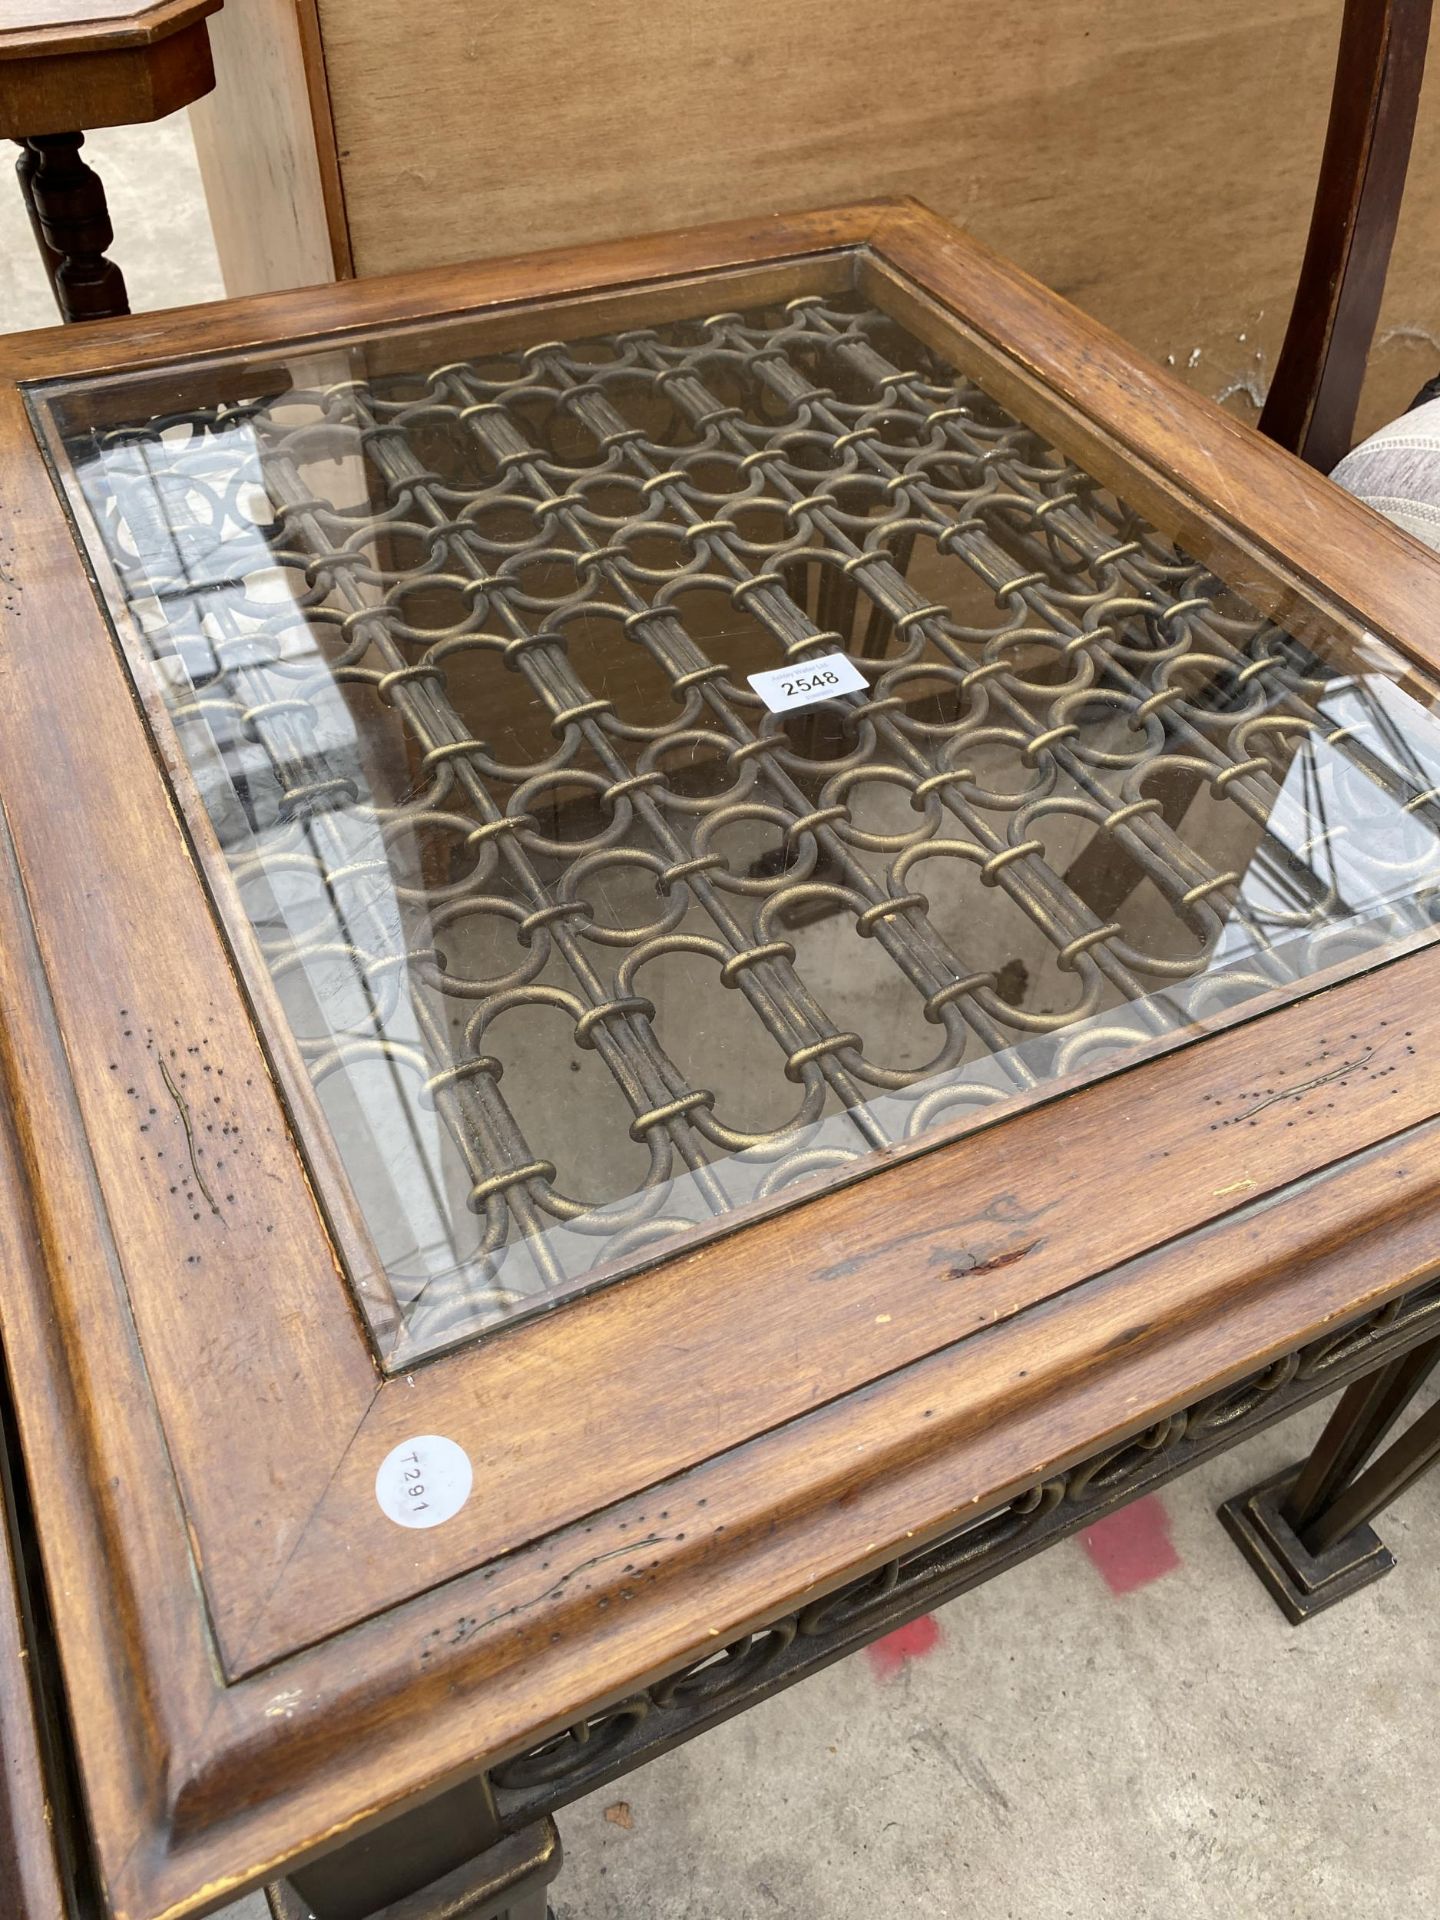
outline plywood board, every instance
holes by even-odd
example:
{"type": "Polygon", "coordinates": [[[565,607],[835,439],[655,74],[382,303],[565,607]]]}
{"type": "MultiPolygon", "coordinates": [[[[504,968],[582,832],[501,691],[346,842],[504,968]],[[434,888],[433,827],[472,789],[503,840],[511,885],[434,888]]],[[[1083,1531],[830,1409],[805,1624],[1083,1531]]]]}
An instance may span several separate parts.
{"type": "MultiPolygon", "coordinates": [[[[467,0],[429,0],[422,13],[363,0],[319,0],[319,15],[355,269],[359,274],[590,240],[882,193],[913,193],[1002,251],[1206,392],[1253,420],[1276,358],[1299,266],[1324,131],[1341,11],[1340,0],[1285,0],[1259,13],[1247,0],[1055,0],[1045,6],[999,8],[976,0],[923,0],[892,10],[853,0],[675,0],[661,9],[632,0],[554,0],[477,8],[467,0]]],[[[1409,194],[1360,427],[1389,418],[1440,363],[1440,287],[1432,268],[1440,222],[1440,73],[1424,101],[1409,194]]]]}
{"type": "Polygon", "coordinates": [[[227,293],[232,296],[330,281],[348,270],[348,252],[337,184],[333,181],[333,139],[326,110],[322,58],[313,33],[313,12],[295,0],[245,0],[212,18],[209,29],[216,74],[216,91],[190,108],[190,119],[227,293]]]}

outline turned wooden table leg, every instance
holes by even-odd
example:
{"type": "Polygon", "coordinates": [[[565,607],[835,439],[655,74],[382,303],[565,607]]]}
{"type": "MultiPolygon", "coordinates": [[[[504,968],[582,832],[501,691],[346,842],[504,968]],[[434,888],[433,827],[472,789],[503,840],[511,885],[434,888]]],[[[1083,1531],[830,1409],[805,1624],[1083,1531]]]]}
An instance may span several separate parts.
{"type": "Polygon", "coordinates": [[[16,172],[33,236],[58,306],[59,296],[56,286],[56,277],[61,259],[52,249],[46,239],[35,203],[33,191],[33,176],[38,163],[38,155],[21,139],[16,139],[14,143],[20,151],[16,163],[16,172]]]}
{"type": "Polygon", "coordinates": [[[79,155],[84,135],[76,132],[32,136],[25,140],[17,172],[63,320],[71,321],[105,318],[130,312],[125,284],[120,268],[104,256],[114,236],[100,178],[79,155]]]}

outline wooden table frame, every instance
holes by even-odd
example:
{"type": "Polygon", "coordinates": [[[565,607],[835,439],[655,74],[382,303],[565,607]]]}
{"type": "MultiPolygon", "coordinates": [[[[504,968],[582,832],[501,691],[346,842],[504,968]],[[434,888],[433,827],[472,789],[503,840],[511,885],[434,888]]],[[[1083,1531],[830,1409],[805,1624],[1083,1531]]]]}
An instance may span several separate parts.
{"type": "MultiPolygon", "coordinates": [[[[364,1272],[364,1236],[315,1137],[299,1072],[270,1028],[261,1047],[245,992],[267,1016],[255,956],[226,943],[205,893],[226,887],[217,847],[175,807],[27,410],[26,385],[131,371],[142,386],[175,360],[360,338],[378,327],[495,307],[494,330],[538,339],[565,325],[856,279],[923,337],[958,351],[1144,510],[1154,504],[1266,611],[1379,634],[1434,671],[1435,557],[918,206],[883,203],[11,339],[0,353],[0,791],[7,829],[0,850],[0,1059],[10,1103],[0,1134],[0,1241],[9,1281],[0,1312],[94,1836],[108,1898],[126,1920],[199,1912],[511,1757],[767,1623],[854,1582],[1355,1323],[1418,1300],[1440,1264],[1440,1101],[1427,1050],[1440,1041],[1440,949],[1427,944],[1367,973],[1314,980],[1291,1004],[1015,1116],[719,1238],[409,1376],[381,1377],[341,1268],[364,1272]],[[406,1536],[402,1554],[370,1495],[376,1459],[416,1431],[468,1436],[488,1467],[471,1525],[406,1536]],[[211,1080],[235,1142],[223,1214],[167,1198],[127,1091],[141,1085],[180,1153],[190,1125],[155,1064],[170,1048],[211,1080]],[[1166,1156],[1184,1177],[1113,1193],[1103,1182],[1105,1140],[1144,1102],[1150,1165],[1166,1156]],[[761,1310],[776,1275],[788,1272],[816,1302],[798,1358],[793,1323],[761,1310]],[[1283,1112],[1322,1077],[1337,1090],[1309,1127],[1287,1129],[1283,1112]],[[78,825],[92,851],[90,879],[67,878],[78,825]],[[236,1275],[267,1310],[235,1315],[236,1275]],[[1277,1097],[1256,1108],[1245,1092],[1260,1074],[1277,1097]]],[[[157,709],[149,715],[183,804],[186,784],[157,709]]]]}
{"type": "Polygon", "coordinates": [[[59,1694],[59,1677],[38,1625],[44,1606],[24,1565],[33,1533],[21,1508],[25,1488],[14,1472],[17,1451],[8,1394],[0,1388],[0,1782],[0,1907],[10,1920],[60,1920],[74,1911],[77,1884],[87,1884],[87,1853],[82,1826],[64,1786],[68,1741],[59,1694]]]}

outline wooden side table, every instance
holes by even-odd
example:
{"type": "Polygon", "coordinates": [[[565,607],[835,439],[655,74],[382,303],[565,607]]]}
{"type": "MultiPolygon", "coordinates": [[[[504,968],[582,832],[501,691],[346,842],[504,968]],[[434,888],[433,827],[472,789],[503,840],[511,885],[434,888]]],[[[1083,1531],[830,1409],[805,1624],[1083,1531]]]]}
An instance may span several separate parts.
{"type": "Polygon", "coordinates": [[[84,129],[154,121],[197,100],[215,85],[206,21],[222,0],[158,0],[148,7],[119,0],[0,0],[0,138],[12,138],[21,148],[17,171],[35,236],[64,320],[106,318],[129,311],[123,274],[105,255],[114,237],[101,181],[80,156],[84,129]]]}
{"type": "MultiPolygon", "coordinates": [[[[1324,1448],[1284,1506],[1316,1559],[1375,1499],[1361,1469],[1440,1339],[1440,945],[1437,558],[920,207],[882,203],[4,341],[0,391],[0,1009],[0,1324],[105,1896],[129,1920],[200,1913],[263,1881],[281,1914],[540,1915],[560,1804],[1308,1401],[1350,1387],[1324,1448]]],[[[1393,1488],[1428,1452],[1426,1426],[1379,1476],[1393,1488]]]]}

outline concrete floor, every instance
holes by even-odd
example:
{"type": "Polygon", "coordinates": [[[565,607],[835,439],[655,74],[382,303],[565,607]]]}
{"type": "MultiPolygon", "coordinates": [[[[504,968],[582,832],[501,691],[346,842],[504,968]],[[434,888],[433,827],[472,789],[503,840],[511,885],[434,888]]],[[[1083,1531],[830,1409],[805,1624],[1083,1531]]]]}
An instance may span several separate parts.
{"type": "Polygon", "coordinates": [[[939,1611],[933,1650],[886,1670],[871,1649],[561,1815],[568,1865],[557,1887],[557,1920],[851,1920],[1067,1920],[1089,1915],[1164,1920],[1186,1913],[1306,1920],[1433,1914],[1440,1894],[1440,1848],[1428,1775],[1434,1724],[1425,1681],[1440,1653],[1434,1571],[1440,1540],[1440,1483],[1422,1484],[1386,1517],[1383,1534],[1403,1564],[1385,1581],[1298,1631],[1287,1626],[1214,1520],[1217,1502],[1299,1455],[1319,1422],[1312,1412],[1197,1471],[1161,1496],[1178,1564],[1124,1595],[1112,1592],[1082,1536],[939,1611]],[[603,1816],[623,1796],[634,1823],[628,1830],[603,1816]]]}
{"type": "MultiPolygon", "coordinates": [[[[1434,1674],[1440,1664],[1440,1478],[1419,1484],[1384,1517],[1380,1532],[1401,1563],[1387,1579],[1298,1630],[1287,1625],[1221,1531],[1213,1511],[1221,1500],[1304,1453],[1323,1417],[1312,1410],[1204,1466],[1113,1526],[1150,1578],[1120,1594],[1106,1581],[1104,1545],[1082,1534],[937,1612],[930,1629],[855,1656],[559,1814],[567,1863],[553,1891],[556,1920],[1039,1920],[1176,1920],[1183,1914],[1262,1920],[1422,1920],[1440,1906],[1440,1833],[1434,1817],[1434,1674]],[[1174,1564],[1156,1548],[1168,1529],[1174,1564]]],[[[263,1905],[241,1904],[225,1920],[264,1920],[263,1905]]]]}
{"type": "MultiPolygon", "coordinates": [[[[1102,1542],[1071,1541],[942,1611],[907,1646],[858,1655],[561,1815],[568,1864],[556,1890],[557,1920],[1052,1920],[1169,1920],[1188,1913],[1272,1920],[1419,1920],[1440,1906],[1440,1826],[1434,1821],[1434,1676],[1440,1666],[1440,1478],[1419,1485],[1387,1515],[1381,1531],[1402,1562],[1392,1577],[1300,1630],[1288,1628],[1215,1523],[1216,1503],[1302,1452],[1320,1419],[1312,1412],[1199,1470],[1119,1528],[1151,1576],[1122,1594],[1106,1582],[1102,1542]],[[1167,1525],[1174,1556],[1158,1551],[1167,1525]]],[[[184,118],[155,130],[122,130],[92,137],[121,236],[115,248],[138,308],[214,296],[221,290],[184,118]]],[[[54,318],[17,198],[0,191],[0,316],[9,328],[48,324],[54,318]]],[[[229,1910],[228,1920],[264,1920],[255,1898],[229,1910]]]]}

